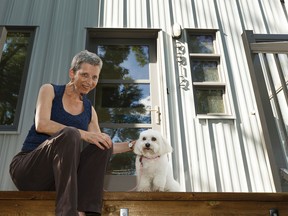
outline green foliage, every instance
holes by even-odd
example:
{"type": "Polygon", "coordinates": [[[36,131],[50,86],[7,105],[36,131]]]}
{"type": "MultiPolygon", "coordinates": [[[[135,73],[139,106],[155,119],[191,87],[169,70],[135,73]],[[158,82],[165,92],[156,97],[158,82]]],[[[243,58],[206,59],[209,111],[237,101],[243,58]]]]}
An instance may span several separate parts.
{"type": "Polygon", "coordinates": [[[16,108],[18,100],[19,93],[23,71],[27,54],[28,41],[30,36],[29,34],[21,33],[8,33],[6,42],[4,46],[2,57],[0,63],[0,84],[1,88],[0,95],[0,125],[13,125],[16,108]]]}

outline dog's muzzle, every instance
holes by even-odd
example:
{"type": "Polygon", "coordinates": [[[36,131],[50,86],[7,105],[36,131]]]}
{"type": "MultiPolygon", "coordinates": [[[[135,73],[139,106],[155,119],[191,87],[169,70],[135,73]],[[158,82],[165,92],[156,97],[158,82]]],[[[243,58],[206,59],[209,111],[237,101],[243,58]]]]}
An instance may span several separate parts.
{"type": "Polygon", "coordinates": [[[146,148],[150,148],[150,143],[146,143],[145,146],[146,148]]]}

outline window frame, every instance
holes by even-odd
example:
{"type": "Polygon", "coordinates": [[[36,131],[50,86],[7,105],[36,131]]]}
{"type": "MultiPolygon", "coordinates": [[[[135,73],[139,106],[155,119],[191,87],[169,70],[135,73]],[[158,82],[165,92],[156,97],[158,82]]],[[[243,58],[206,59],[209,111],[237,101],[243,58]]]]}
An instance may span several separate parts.
{"type": "Polygon", "coordinates": [[[28,46],[27,51],[27,55],[25,61],[24,68],[23,66],[22,76],[20,84],[19,93],[13,123],[13,125],[0,125],[0,132],[18,131],[23,101],[24,94],[27,81],[29,67],[33,48],[36,30],[36,27],[32,26],[0,26],[0,62],[2,57],[3,49],[9,31],[10,32],[30,33],[29,43],[28,46]]]}
{"type": "Polygon", "coordinates": [[[221,66],[221,62],[222,58],[218,49],[217,49],[219,42],[219,38],[218,40],[217,34],[219,30],[217,29],[185,29],[185,35],[184,39],[187,44],[187,57],[188,61],[187,68],[190,72],[191,76],[192,90],[194,101],[194,105],[195,115],[200,118],[204,118],[216,116],[218,118],[219,116],[224,117],[231,116],[231,112],[228,99],[227,90],[228,88],[226,80],[225,72],[221,66]],[[209,90],[223,90],[223,96],[222,94],[223,99],[224,113],[219,113],[210,112],[202,114],[197,111],[197,103],[196,90],[204,90],[202,89],[209,90]],[[206,62],[213,61],[217,62],[217,69],[219,78],[219,82],[215,81],[211,81],[197,82],[193,80],[193,72],[191,68],[192,61],[201,61],[206,62]],[[189,45],[188,40],[189,42],[190,35],[209,35],[213,36],[213,43],[214,53],[196,53],[190,52],[189,45]]]}
{"type": "MultiPolygon", "coordinates": [[[[115,45],[124,44],[124,45],[129,43],[131,44],[144,45],[148,45],[150,49],[150,63],[149,69],[151,74],[151,70],[154,71],[158,70],[156,69],[154,64],[156,60],[156,45],[155,45],[153,40],[152,39],[148,39],[141,41],[138,39],[129,39],[131,38],[123,39],[124,38],[119,39],[111,38],[112,39],[108,39],[109,41],[109,45],[115,45]]],[[[125,80],[117,80],[103,79],[99,80],[98,84],[146,84],[150,85],[150,91],[153,95],[153,83],[154,79],[151,79],[151,75],[150,73],[149,79],[125,80]]],[[[100,127],[109,128],[117,128],[119,127],[128,128],[132,127],[137,128],[152,128],[153,126],[152,119],[150,124],[138,123],[99,123],[100,127]]],[[[107,42],[107,39],[99,39],[101,40],[97,40],[98,45],[105,45],[107,42]]],[[[154,90],[154,94],[156,94],[156,90],[154,90]]],[[[152,116],[151,114],[151,118],[154,118],[153,114],[152,116]]],[[[96,90],[94,90],[93,93],[94,95],[96,90]]],[[[94,100],[95,96],[93,99],[94,104],[95,104],[94,100]]]]}
{"type": "MultiPolygon", "coordinates": [[[[127,43],[128,39],[130,43],[138,44],[146,44],[153,48],[151,52],[150,61],[150,68],[153,72],[158,70],[157,65],[157,44],[158,34],[161,29],[134,29],[112,28],[87,28],[86,43],[86,49],[90,49],[96,46],[95,41],[96,40],[101,42],[101,44],[105,44],[107,40],[111,40],[108,44],[115,45],[122,43],[127,43]],[[142,42],[139,40],[144,40],[142,42]]],[[[159,127],[151,122],[151,124],[137,124],[133,123],[129,124],[118,124],[116,123],[112,124],[103,123],[99,123],[100,127],[109,127],[113,128],[122,127],[124,128],[134,126],[136,125],[136,128],[143,128],[159,127]]],[[[150,86],[155,85],[155,80],[150,78],[148,82],[145,80],[139,80],[131,82],[122,82],[124,83],[141,84],[150,83],[150,86]]],[[[95,91],[90,92],[88,96],[92,103],[95,104],[95,91]]],[[[99,84],[106,80],[99,80],[99,84]]],[[[119,82],[111,80],[112,83],[117,83],[119,82]]],[[[156,114],[151,116],[151,118],[155,118],[156,114]]],[[[160,102],[160,97],[156,99],[160,102]]],[[[151,93],[152,93],[154,89],[151,89],[151,93]]],[[[154,91],[157,92],[157,90],[154,91]]]]}

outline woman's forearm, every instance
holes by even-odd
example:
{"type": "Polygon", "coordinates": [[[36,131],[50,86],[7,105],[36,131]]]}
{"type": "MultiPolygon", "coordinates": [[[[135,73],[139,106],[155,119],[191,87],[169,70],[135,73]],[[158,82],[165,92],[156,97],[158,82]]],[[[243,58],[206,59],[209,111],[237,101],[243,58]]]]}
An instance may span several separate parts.
{"type": "MultiPolygon", "coordinates": [[[[126,152],[133,151],[133,146],[131,149],[128,145],[130,143],[128,142],[122,142],[118,143],[114,143],[113,146],[113,154],[123,153],[126,152]]],[[[132,141],[133,145],[134,147],[134,145],[136,141],[132,141]]]]}

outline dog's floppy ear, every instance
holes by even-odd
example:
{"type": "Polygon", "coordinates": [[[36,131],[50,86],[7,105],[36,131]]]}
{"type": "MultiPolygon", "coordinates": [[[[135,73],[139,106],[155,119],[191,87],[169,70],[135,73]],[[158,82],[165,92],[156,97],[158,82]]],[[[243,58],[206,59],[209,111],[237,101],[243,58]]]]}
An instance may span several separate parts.
{"type": "Polygon", "coordinates": [[[140,144],[140,139],[136,140],[136,142],[134,146],[134,152],[136,155],[140,155],[143,153],[141,153],[139,148],[140,144]]]}
{"type": "Polygon", "coordinates": [[[161,140],[163,145],[161,147],[161,154],[171,153],[173,150],[173,149],[167,140],[162,136],[161,135],[161,140]]]}

